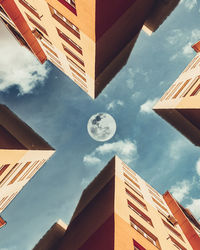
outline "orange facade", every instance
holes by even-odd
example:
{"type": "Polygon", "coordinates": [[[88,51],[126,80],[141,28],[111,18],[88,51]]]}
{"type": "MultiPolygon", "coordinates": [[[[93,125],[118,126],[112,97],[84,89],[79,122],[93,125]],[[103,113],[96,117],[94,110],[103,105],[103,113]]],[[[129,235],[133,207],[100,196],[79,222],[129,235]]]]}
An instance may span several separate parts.
{"type": "Polygon", "coordinates": [[[43,165],[53,154],[55,151],[46,141],[37,134],[25,123],[18,117],[7,107],[4,105],[0,105],[0,213],[5,209],[16,196],[20,191],[30,180],[43,165]]]}
{"type": "Polygon", "coordinates": [[[155,250],[160,249],[167,250],[172,249],[192,250],[190,243],[184,234],[166,203],[162,195],[160,194],[117,157],[115,156],[83,192],[69,225],[56,250],[64,250],[68,249],[73,250],[125,250],[137,249],[142,250],[155,250]]]}
{"type": "Polygon", "coordinates": [[[192,46],[197,53],[196,55],[179,76],[154,107],[154,111],[173,126],[178,130],[185,136],[193,143],[197,146],[200,146],[200,99],[200,70],[199,72],[200,63],[199,42],[192,46]]]}
{"type": "Polygon", "coordinates": [[[23,45],[25,39],[28,46],[41,62],[45,62],[46,58],[67,75],[92,98],[96,98],[103,89],[115,75],[126,63],[140,31],[145,23],[146,27],[150,33],[156,30],[174,8],[179,0],[173,0],[162,2],[155,0],[114,0],[103,1],[101,0],[83,0],[79,1],[71,0],[42,0],[38,1],[30,0],[1,0],[0,4],[3,8],[0,12],[1,17],[14,35],[23,45]],[[20,33],[16,34],[15,30],[20,33]]]}

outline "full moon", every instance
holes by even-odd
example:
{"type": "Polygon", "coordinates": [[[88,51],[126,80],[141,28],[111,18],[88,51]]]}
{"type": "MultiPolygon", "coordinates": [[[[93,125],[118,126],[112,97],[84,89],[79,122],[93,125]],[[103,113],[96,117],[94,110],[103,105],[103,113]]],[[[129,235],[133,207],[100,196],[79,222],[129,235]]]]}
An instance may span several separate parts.
{"type": "Polygon", "coordinates": [[[110,115],[106,113],[98,113],[92,116],[91,117],[88,122],[87,129],[89,134],[94,140],[99,141],[106,141],[112,138],[114,135],[116,131],[116,123],[113,117],[110,115]]]}

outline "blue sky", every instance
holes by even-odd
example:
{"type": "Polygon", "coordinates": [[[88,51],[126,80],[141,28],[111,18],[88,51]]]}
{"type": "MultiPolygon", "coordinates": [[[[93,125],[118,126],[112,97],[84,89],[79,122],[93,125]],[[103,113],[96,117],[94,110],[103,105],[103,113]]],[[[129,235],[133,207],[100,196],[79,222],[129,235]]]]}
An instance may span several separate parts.
{"type": "Polygon", "coordinates": [[[200,149],[196,147],[162,119],[151,111],[152,106],[175,80],[195,54],[189,46],[200,39],[199,19],[200,7],[196,0],[183,0],[159,30],[150,37],[142,31],[127,64],[108,85],[95,101],[88,96],[66,76],[48,62],[41,66],[25,48],[20,48],[4,28],[0,26],[1,37],[0,42],[0,102],[5,104],[10,108],[55,148],[56,153],[26,186],[1,215],[8,223],[0,232],[0,250],[30,250],[53,223],[60,218],[68,223],[83,190],[115,153],[149,183],[161,193],[169,189],[183,205],[190,208],[199,220],[200,218],[200,149]],[[117,125],[116,135],[109,141],[105,142],[98,142],[91,139],[87,132],[87,124],[89,117],[98,112],[107,112],[115,118],[117,125]]]}

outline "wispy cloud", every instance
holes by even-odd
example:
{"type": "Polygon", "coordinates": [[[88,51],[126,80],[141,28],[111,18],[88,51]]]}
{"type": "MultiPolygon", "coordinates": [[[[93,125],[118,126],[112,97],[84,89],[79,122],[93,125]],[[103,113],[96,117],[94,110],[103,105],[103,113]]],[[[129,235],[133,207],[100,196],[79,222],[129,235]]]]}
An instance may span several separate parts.
{"type": "Polygon", "coordinates": [[[140,111],[141,113],[145,113],[149,114],[153,113],[153,110],[152,109],[154,105],[158,102],[159,98],[155,98],[151,100],[151,99],[148,100],[140,106],[140,111]]]}
{"type": "Polygon", "coordinates": [[[175,30],[172,30],[170,35],[167,38],[168,43],[174,47],[178,47],[178,52],[174,53],[170,58],[170,61],[172,61],[179,57],[180,56],[185,56],[190,57],[194,52],[194,51],[191,46],[199,40],[200,34],[200,30],[198,29],[194,29],[186,33],[184,30],[177,29],[173,29],[175,30]]]}
{"type": "Polygon", "coordinates": [[[129,89],[133,89],[133,88],[135,84],[135,80],[136,76],[142,76],[144,82],[145,80],[147,83],[148,79],[149,81],[148,72],[146,72],[139,68],[134,69],[132,68],[128,68],[128,76],[127,74],[128,78],[126,81],[127,86],[129,89]]]}
{"type": "Polygon", "coordinates": [[[35,87],[39,84],[43,84],[46,77],[47,77],[49,70],[46,64],[42,66],[33,55],[25,48],[19,45],[16,41],[5,28],[1,28],[1,35],[4,39],[0,40],[0,52],[1,56],[0,65],[0,91],[5,91],[12,86],[17,85],[19,89],[19,94],[24,94],[32,92],[35,87]]]}
{"type": "Polygon", "coordinates": [[[175,185],[171,187],[169,191],[170,191],[177,201],[182,202],[186,195],[188,195],[192,187],[192,185],[188,180],[184,180],[180,182],[177,182],[175,185]]]}
{"type": "Polygon", "coordinates": [[[193,9],[197,4],[197,0],[181,0],[181,2],[179,3],[183,4],[184,4],[184,5],[189,11],[193,9]]]}
{"type": "Polygon", "coordinates": [[[200,219],[200,199],[192,199],[192,200],[191,204],[187,205],[187,208],[190,209],[190,210],[199,221],[200,219]]]}
{"type": "Polygon", "coordinates": [[[117,155],[123,160],[127,163],[129,163],[136,159],[138,155],[137,152],[137,146],[135,141],[131,141],[127,139],[128,140],[120,140],[116,142],[110,143],[105,143],[102,145],[96,148],[93,152],[89,154],[84,156],[83,161],[86,166],[91,166],[103,164],[103,162],[108,161],[113,155],[117,155]]]}
{"type": "Polygon", "coordinates": [[[109,103],[106,107],[107,110],[110,111],[108,110],[112,110],[116,109],[117,106],[124,106],[124,102],[120,100],[113,100],[113,101],[109,103]]]}
{"type": "Polygon", "coordinates": [[[179,160],[182,156],[183,155],[185,150],[187,149],[190,142],[188,142],[185,138],[177,139],[176,137],[176,139],[172,141],[169,145],[169,157],[174,160],[179,160]]]}

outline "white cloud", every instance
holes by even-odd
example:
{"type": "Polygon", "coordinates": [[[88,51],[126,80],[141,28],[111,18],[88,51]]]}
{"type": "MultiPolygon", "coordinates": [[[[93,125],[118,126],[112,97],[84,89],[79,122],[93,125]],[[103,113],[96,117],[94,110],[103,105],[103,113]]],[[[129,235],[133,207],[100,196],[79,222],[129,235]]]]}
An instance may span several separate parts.
{"type": "Polygon", "coordinates": [[[196,170],[198,175],[200,176],[200,158],[199,158],[196,164],[196,170]]]}
{"type": "Polygon", "coordinates": [[[0,63],[0,91],[6,91],[10,87],[14,85],[18,85],[20,94],[30,93],[38,84],[43,84],[44,79],[47,77],[49,70],[46,65],[41,65],[33,55],[25,48],[19,45],[18,43],[4,27],[0,26],[1,37],[0,44],[0,52],[1,56],[0,63]]]}
{"type": "Polygon", "coordinates": [[[186,180],[184,180],[180,182],[177,182],[175,185],[171,187],[169,191],[170,191],[177,201],[181,202],[185,197],[187,195],[188,195],[191,189],[192,185],[193,184],[186,180]]]}
{"type": "Polygon", "coordinates": [[[181,3],[185,5],[185,6],[188,10],[192,10],[197,4],[197,0],[181,0],[181,3]]]}
{"type": "Polygon", "coordinates": [[[112,102],[108,104],[106,108],[108,109],[106,110],[113,110],[118,106],[124,106],[124,102],[120,100],[113,100],[112,102]]]}
{"type": "Polygon", "coordinates": [[[156,98],[152,100],[148,100],[140,106],[140,111],[141,113],[145,113],[149,114],[153,113],[153,110],[152,109],[157,102],[158,102],[159,98],[156,98]]]}
{"type": "Polygon", "coordinates": [[[86,165],[95,165],[101,163],[101,161],[98,157],[94,156],[91,154],[89,155],[85,155],[83,159],[83,161],[85,164],[86,165]]]}
{"type": "Polygon", "coordinates": [[[187,207],[198,220],[200,219],[200,199],[192,199],[192,203],[188,205],[187,206],[187,207]]]}
{"type": "Polygon", "coordinates": [[[85,156],[84,155],[83,161],[86,166],[98,165],[103,164],[104,158],[106,158],[106,161],[110,160],[111,157],[113,157],[113,155],[118,155],[121,159],[127,163],[129,163],[133,161],[137,156],[137,146],[135,141],[133,142],[132,142],[129,140],[121,140],[116,142],[110,143],[105,143],[102,145],[98,147],[91,153],[85,156]],[[100,159],[101,157],[101,161],[100,159]]]}

